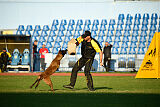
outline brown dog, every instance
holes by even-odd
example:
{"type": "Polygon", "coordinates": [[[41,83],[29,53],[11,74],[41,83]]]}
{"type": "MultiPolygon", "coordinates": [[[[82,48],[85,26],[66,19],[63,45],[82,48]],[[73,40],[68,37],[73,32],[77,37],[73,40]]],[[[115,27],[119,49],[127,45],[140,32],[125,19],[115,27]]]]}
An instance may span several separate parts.
{"type": "Polygon", "coordinates": [[[55,58],[51,63],[49,67],[44,71],[46,72],[42,72],[38,77],[36,80],[30,87],[31,88],[36,84],[35,88],[37,88],[40,83],[41,80],[43,79],[46,84],[50,86],[50,87],[53,92],[53,85],[51,80],[50,77],[59,67],[60,65],[60,61],[64,56],[66,54],[67,50],[59,50],[58,54],[55,58]]]}

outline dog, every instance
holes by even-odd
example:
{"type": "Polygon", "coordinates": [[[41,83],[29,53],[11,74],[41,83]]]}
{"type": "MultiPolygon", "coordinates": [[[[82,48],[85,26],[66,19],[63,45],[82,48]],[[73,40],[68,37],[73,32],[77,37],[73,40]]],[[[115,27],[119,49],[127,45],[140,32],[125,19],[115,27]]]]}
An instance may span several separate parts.
{"type": "Polygon", "coordinates": [[[36,80],[30,87],[31,89],[36,83],[35,90],[37,88],[40,83],[41,80],[44,80],[45,83],[50,86],[52,92],[53,90],[54,92],[53,87],[53,86],[50,76],[59,68],[61,59],[62,59],[67,52],[67,48],[66,50],[62,50],[60,49],[57,55],[53,61],[52,61],[50,65],[45,71],[40,74],[36,80]]]}

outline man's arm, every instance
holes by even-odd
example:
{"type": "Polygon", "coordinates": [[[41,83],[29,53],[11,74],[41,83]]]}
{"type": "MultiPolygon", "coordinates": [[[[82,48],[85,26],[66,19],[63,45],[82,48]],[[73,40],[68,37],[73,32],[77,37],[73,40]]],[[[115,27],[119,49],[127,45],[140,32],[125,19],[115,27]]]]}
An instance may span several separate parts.
{"type": "Polygon", "coordinates": [[[100,65],[103,66],[102,60],[103,58],[103,52],[101,52],[103,51],[99,52],[100,60],[100,65]]]}

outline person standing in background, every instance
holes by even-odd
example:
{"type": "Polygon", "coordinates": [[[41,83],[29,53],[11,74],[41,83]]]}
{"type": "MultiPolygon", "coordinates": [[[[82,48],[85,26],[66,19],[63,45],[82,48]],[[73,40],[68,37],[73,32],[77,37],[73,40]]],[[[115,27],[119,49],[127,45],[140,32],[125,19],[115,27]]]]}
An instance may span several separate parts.
{"type": "Polygon", "coordinates": [[[33,44],[33,71],[35,71],[35,69],[37,58],[36,56],[38,52],[37,50],[37,46],[38,42],[36,39],[33,44]]]}
{"type": "Polygon", "coordinates": [[[106,70],[107,73],[110,69],[110,67],[111,55],[111,51],[112,45],[107,42],[106,41],[105,46],[103,50],[104,56],[104,66],[106,70]],[[107,67],[106,65],[107,62],[107,67]]]}
{"type": "Polygon", "coordinates": [[[41,54],[40,61],[42,70],[45,71],[46,66],[45,59],[45,54],[48,53],[48,49],[44,47],[47,45],[43,44],[41,49],[39,50],[40,56],[41,54]]]}

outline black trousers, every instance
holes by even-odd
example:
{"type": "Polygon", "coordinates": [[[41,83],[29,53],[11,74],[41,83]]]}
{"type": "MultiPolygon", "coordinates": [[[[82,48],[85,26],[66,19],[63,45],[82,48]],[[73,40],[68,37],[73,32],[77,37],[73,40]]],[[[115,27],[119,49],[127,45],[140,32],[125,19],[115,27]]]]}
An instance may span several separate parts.
{"type": "Polygon", "coordinates": [[[87,84],[88,88],[93,88],[93,80],[90,72],[93,62],[94,59],[89,59],[81,57],[76,63],[73,68],[72,71],[70,81],[71,82],[70,85],[73,86],[74,86],[76,82],[77,76],[78,71],[84,66],[85,66],[84,71],[87,81],[87,84]]]}
{"type": "Polygon", "coordinates": [[[104,59],[104,66],[107,72],[108,72],[108,71],[110,68],[110,59],[112,58],[106,57],[104,59]],[[106,64],[107,62],[107,66],[106,64]]]}

